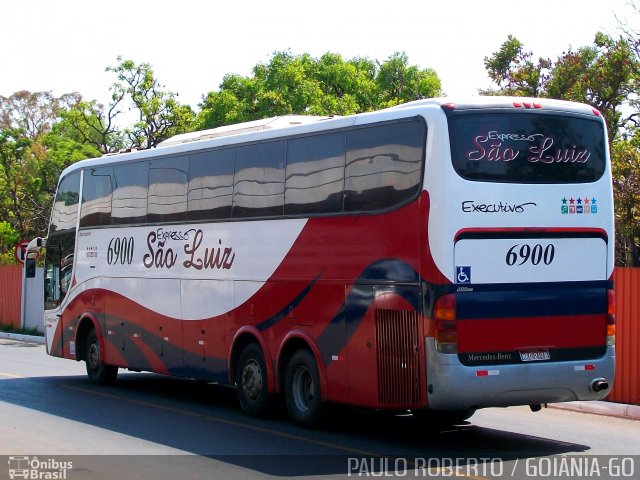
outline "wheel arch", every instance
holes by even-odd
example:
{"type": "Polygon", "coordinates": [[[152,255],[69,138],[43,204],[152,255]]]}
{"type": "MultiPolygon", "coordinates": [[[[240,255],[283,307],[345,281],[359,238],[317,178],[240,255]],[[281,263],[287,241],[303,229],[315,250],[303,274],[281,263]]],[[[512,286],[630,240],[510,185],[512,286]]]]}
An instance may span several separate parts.
{"type": "Polygon", "coordinates": [[[328,400],[328,385],[326,375],[326,371],[321,352],[313,340],[303,331],[295,330],[288,333],[283,340],[278,354],[277,369],[277,391],[280,393],[284,391],[285,372],[288,364],[295,352],[302,349],[307,350],[312,354],[315,360],[320,378],[321,396],[323,402],[328,400]]]}
{"type": "Polygon", "coordinates": [[[86,340],[91,329],[95,329],[99,344],[100,344],[100,353],[103,358],[101,359],[104,363],[105,357],[105,341],[98,321],[94,314],[90,312],[85,312],[81,317],[78,323],[75,339],[76,345],[76,361],[86,360],[86,340]]]}

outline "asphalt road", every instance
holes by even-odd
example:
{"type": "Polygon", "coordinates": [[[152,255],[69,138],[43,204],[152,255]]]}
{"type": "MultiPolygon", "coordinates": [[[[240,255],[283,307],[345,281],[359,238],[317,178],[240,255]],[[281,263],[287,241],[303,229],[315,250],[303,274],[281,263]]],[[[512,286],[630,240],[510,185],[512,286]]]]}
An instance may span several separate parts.
{"type": "Polygon", "coordinates": [[[532,414],[527,407],[478,411],[466,424],[445,429],[430,429],[406,415],[377,414],[344,408],[333,408],[327,422],[318,430],[304,430],[289,423],[284,413],[278,410],[270,419],[251,419],[242,414],[232,389],[212,384],[145,373],[121,372],[114,387],[96,387],[87,382],[83,364],[47,356],[43,345],[0,339],[0,479],[9,477],[25,456],[41,478],[90,479],[106,478],[167,479],[341,478],[393,476],[405,478],[528,478],[537,477],[574,478],[574,473],[589,473],[592,478],[640,478],[640,421],[551,409],[532,414]]]}

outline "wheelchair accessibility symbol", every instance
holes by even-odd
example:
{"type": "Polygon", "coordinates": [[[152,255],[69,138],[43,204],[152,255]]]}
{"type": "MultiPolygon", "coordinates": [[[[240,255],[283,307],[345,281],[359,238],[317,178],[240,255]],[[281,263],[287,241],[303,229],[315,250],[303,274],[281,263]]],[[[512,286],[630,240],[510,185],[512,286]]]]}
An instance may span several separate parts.
{"type": "Polygon", "coordinates": [[[457,266],[456,269],[456,279],[457,283],[471,283],[471,267],[469,266],[457,266]]]}

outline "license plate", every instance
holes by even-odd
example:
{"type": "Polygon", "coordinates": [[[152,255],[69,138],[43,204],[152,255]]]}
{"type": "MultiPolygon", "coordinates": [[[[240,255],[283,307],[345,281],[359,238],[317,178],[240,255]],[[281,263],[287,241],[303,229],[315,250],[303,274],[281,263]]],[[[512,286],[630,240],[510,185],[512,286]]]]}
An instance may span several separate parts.
{"type": "Polygon", "coordinates": [[[550,360],[550,355],[548,350],[535,350],[533,351],[523,351],[519,352],[521,361],[525,362],[550,360]]]}

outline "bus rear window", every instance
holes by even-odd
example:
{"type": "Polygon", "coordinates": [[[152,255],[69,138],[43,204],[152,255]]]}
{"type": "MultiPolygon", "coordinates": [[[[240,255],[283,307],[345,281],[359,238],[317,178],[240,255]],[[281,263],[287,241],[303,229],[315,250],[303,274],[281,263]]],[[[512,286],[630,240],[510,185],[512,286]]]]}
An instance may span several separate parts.
{"type": "Polygon", "coordinates": [[[450,138],[453,166],[459,175],[468,180],[515,183],[584,183],[596,181],[604,174],[606,154],[604,128],[600,120],[573,116],[544,113],[481,113],[461,112],[452,114],[449,118],[450,138]]]}

